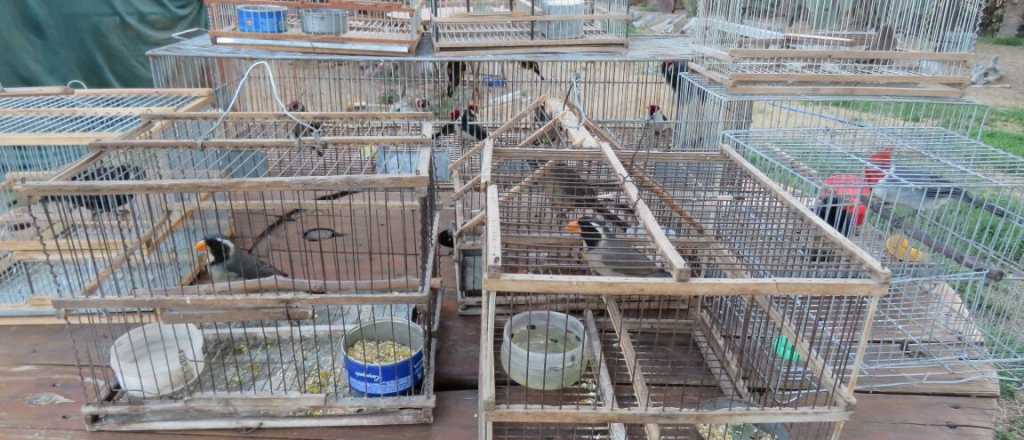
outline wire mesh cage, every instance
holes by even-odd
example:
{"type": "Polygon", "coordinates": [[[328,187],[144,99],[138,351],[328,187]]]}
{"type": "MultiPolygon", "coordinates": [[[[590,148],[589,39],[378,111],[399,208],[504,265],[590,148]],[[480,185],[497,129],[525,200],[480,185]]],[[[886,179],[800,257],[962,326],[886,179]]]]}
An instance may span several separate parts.
{"type": "Polygon", "coordinates": [[[44,198],[33,218],[39,231],[55,220],[74,227],[51,251],[60,264],[52,279],[71,285],[76,293],[54,301],[71,325],[87,395],[87,422],[92,429],[128,430],[420,423],[432,421],[433,337],[438,294],[433,288],[436,221],[429,129],[423,114],[239,113],[174,113],[147,115],[161,125],[132,139],[93,143],[100,154],[71,178],[20,184],[15,189],[27,197],[44,198]]]}
{"type": "MultiPolygon", "coordinates": [[[[722,132],[732,130],[761,129],[822,128],[900,127],[906,126],[939,127],[974,138],[981,136],[989,111],[988,107],[968,100],[945,98],[883,97],[820,95],[791,96],[785,95],[768,96],[730,93],[726,87],[692,73],[681,73],[680,78],[680,102],[677,108],[678,120],[663,123],[675,130],[674,146],[685,151],[719,151],[722,132]]],[[[626,135],[616,133],[624,143],[637,143],[626,135]]]]}
{"type": "MultiPolygon", "coordinates": [[[[50,265],[32,226],[29,207],[10,189],[18,182],[49,180],[65,167],[81,159],[89,153],[86,144],[95,140],[113,139],[128,134],[144,125],[140,115],[144,112],[195,109],[209,105],[212,98],[209,89],[72,89],[65,87],[46,88],[8,89],[0,92],[0,315],[36,315],[53,314],[48,299],[69,293],[63,286],[51,283],[44,274],[50,265]]],[[[42,233],[49,240],[61,240],[65,229],[59,225],[52,225],[42,233]]]]}
{"type": "Polygon", "coordinates": [[[205,0],[210,22],[210,39],[213,44],[317,53],[358,54],[400,56],[414,54],[421,38],[424,5],[421,0],[375,0],[362,2],[339,0],[256,0],[243,2],[232,0],[205,0]]]}
{"type": "Polygon", "coordinates": [[[658,437],[663,424],[688,432],[750,429],[776,436],[799,433],[800,438],[818,438],[838,431],[852,407],[857,358],[861,355],[878,297],[888,291],[888,272],[779,189],[738,154],[625,150],[594,122],[585,120],[577,105],[541,97],[528,110],[502,127],[514,127],[545,113],[551,120],[524,140],[506,143],[501,128],[479,145],[480,183],[486,190],[482,240],[484,305],[481,374],[482,438],[495,438],[515,423],[595,423],[606,425],[610,437],[625,438],[625,424],[640,424],[648,436],[658,437]]]}
{"type": "Polygon", "coordinates": [[[881,301],[865,363],[865,384],[892,387],[922,381],[981,382],[982,388],[997,393],[996,369],[1015,374],[1020,370],[1021,350],[1017,331],[1021,314],[1008,298],[1020,294],[1024,255],[1024,206],[1021,202],[1024,160],[946,129],[924,127],[784,130],[755,130],[727,132],[724,140],[816,214],[880,261],[893,272],[892,293],[881,301]]]}
{"type": "Polygon", "coordinates": [[[547,51],[613,51],[625,49],[628,44],[629,3],[622,0],[563,0],[513,1],[503,2],[488,0],[468,2],[435,0],[431,4],[432,37],[435,50],[442,52],[455,52],[533,51],[540,47],[547,51]]]}
{"type": "Polygon", "coordinates": [[[938,96],[960,96],[968,83],[984,1],[926,0],[884,0],[831,2],[742,0],[738,1],[702,0],[699,9],[700,22],[695,39],[704,47],[707,58],[696,69],[738,93],[775,94],[845,94],[843,90],[856,94],[938,96]]]}

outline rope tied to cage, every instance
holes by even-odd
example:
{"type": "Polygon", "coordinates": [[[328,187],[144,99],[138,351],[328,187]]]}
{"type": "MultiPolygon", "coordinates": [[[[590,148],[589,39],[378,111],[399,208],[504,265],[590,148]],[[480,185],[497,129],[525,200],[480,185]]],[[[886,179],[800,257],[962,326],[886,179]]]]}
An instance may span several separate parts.
{"type": "Polygon", "coordinates": [[[239,82],[228,105],[224,108],[216,122],[204,133],[199,136],[197,140],[197,147],[202,148],[202,143],[209,138],[217,129],[221,127],[228,114],[230,113],[240,97],[241,91],[255,69],[260,66],[264,67],[266,70],[272,98],[283,113],[289,118],[313,134],[315,139],[322,143],[319,136],[320,128],[298,118],[289,110],[280,97],[272,69],[269,62],[260,60],[254,63],[248,67],[239,82]]]}

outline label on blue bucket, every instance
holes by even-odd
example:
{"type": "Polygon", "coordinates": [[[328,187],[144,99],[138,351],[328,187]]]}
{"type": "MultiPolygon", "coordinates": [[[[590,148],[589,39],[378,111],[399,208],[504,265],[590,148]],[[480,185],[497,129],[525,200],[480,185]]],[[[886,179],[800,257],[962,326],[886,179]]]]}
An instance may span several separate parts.
{"type": "Polygon", "coordinates": [[[349,385],[351,389],[359,393],[375,396],[397,395],[406,392],[419,384],[422,380],[424,375],[423,356],[422,349],[414,354],[412,358],[397,363],[386,365],[365,364],[345,355],[345,366],[347,370],[349,385]]]}

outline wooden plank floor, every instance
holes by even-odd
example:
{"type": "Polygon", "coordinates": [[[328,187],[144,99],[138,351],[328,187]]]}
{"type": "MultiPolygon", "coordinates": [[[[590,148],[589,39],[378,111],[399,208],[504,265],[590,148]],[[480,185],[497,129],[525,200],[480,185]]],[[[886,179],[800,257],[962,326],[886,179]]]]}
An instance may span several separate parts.
{"type": "MultiPolygon", "coordinates": [[[[479,333],[478,317],[458,316],[453,292],[448,293],[443,307],[436,384],[438,402],[434,425],[389,427],[257,430],[253,432],[225,431],[162,432],[158,433],[106,433],[86,432],[79,409],[82,401],[78,371],[74,364],[73,347],[62,325],[0,325],[0,439],[152,439],[156,440],[249,438],[266,439],[354,439],[365,440],[401,438],[416,439],[468,440],[476,438],[476,385],[479,333]],[[25,400],[38,393],[55,393],[74,402],[42,406],[29,406],[25,400]]],[[[983,398],[859,393],[857,413],[846,425],[843,440],[900,440],[993,439],[996,410],[995,398],[983,398]]],[[[451,260],[446,256],[442,261],[446,280],[451,280],[451,260]]]]}

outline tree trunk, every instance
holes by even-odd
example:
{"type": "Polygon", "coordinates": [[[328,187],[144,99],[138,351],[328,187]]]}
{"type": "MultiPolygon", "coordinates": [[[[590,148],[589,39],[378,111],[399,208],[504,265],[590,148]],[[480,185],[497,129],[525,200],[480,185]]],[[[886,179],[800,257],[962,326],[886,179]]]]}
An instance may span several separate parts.
{"type": "Polygon", "coordinates": [[[1008,0],[1004,7],[1003,16],[998,35],[1001,37],[1016,37],[1021,25],[1024,20],[1024,0],[1008,0]]]}

